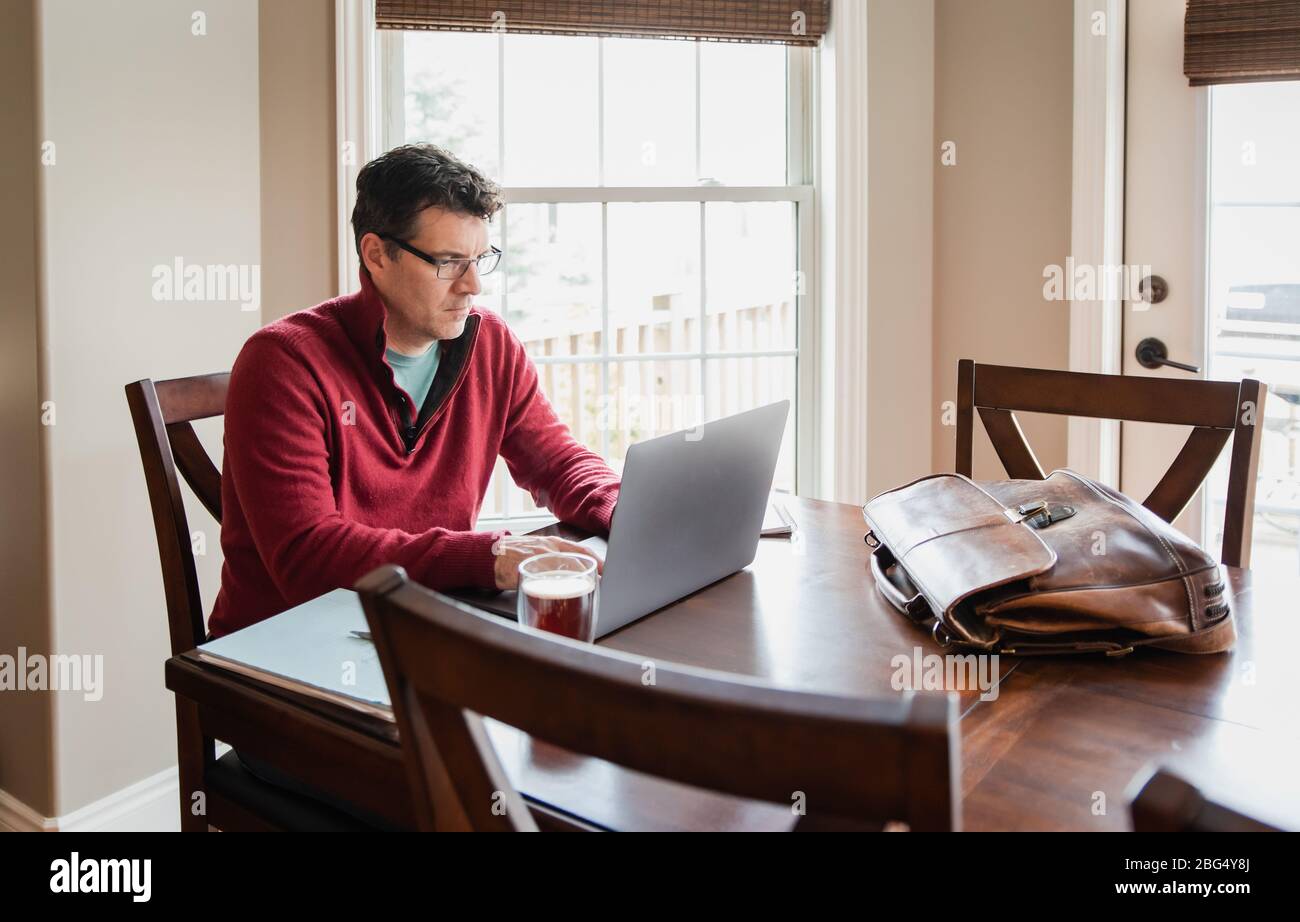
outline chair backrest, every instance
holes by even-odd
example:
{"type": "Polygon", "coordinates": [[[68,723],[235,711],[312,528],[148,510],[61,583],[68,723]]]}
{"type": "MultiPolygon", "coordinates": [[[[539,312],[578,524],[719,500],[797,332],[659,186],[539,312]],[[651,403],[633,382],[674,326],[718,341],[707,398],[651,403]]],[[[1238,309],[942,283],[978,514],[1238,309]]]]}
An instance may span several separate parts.
{"type": "Polygon", "coordinates": [[[806,828],[876,827],[895,820],[919,831],[959,828],[959,742],[955,696],[909,694],[876,701],[783,690],[734,676],[656,663],[651,685],[642,659],[545,634],[478,612],[410,582],[401,568],[389,566],[374,571],[357,584],[392,698],[420,827],[426,830],[526,830],[535,828],[532,816],[502,768],[484,729],[483,717],[493,718],[555,745],[676,782],[746,798],[807,808],[800,825],[806,828]]]}
{"type": "Polygon", "coordinates": [[[1229,439],[1233,439],[1221,558],[1225,565],[1249,567],[1256,480],[1267,387],[1255,379],[1227,382],[1081,373],[978,364],[964,359],[959,364],[957,411],[956,472],[970,477],[973,471],[973,414],[976,409],[1008,476],[1014,479],[1043,479],[1045,475],[1015,416],[1015,411],[1188,426],[1193,427],[1190,437],[1142,505],[1171,523],[1194,497],[1229,439]]]}
{"type": "Polygon", "coordinates": [[[1197,788],[1185,780],[1165,770],[1154,771],[1144,782],[1139,778],[1136,795],[1131,797],[1129,807],[1134,830],[1140,832],[1242,832],[1279,831],[1275,827],[1208,800],[1197,788]]]}
{"type": "Polygon", "coordinates": [[[177,476],[178,469],[204,507],[221,523],[221,477],[218,469],[204,449],[191,423],[195,420],[223,415],[230,374],[224,373],[156,382],[146,379],[127,385],[125,389],[141,454],[159,549],[173,656],[192,649],[204,640],[204,612],[200,596],[190,531],[177,476]]]}

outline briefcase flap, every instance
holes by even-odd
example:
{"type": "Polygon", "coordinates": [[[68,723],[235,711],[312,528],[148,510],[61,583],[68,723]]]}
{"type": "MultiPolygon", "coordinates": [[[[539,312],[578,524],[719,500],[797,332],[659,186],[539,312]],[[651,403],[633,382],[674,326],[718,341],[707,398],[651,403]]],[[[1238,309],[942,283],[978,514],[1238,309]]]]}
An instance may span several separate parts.
{"type": "Polygon", "coordinates": [[[877,540],[886,546],[936,615],[949,615],[965,598],[985,590],[1045,573],[1057,563],[1057,555],[1031,527],[1021,521],[1020,513],[1008,509],[992,495],[965,476],[942,473],[875,496],[862,511],[877,540]]]}

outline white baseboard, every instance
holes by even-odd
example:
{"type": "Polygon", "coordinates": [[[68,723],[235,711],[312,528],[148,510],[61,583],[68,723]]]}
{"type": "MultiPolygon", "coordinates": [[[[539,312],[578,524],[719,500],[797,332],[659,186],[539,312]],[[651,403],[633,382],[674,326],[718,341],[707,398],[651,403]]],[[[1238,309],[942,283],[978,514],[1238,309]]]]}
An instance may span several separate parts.
{"type": "Polygon", "coordinates": [[[180,831],[178,802],[179,788],[177,768],[173,766],[58,819],[57,828],[62,831],[180,831]]]}
{"type": "Polygon", "coordinates": [[[0,790],[0,829],[11,831],[143,831],[150,832],[180,831],[178,798],[179,790],[177,767],[171,767],[155,775],[137,782],[62,817],[44,817],[5,791],[0,790]]]}
{"type": "Polygon", "coordinates": [[[57,828],[54,820],[44,817],[5,791],[0,790],[0,831],[11,832],[30,832],[53,831],[57,828]]]}

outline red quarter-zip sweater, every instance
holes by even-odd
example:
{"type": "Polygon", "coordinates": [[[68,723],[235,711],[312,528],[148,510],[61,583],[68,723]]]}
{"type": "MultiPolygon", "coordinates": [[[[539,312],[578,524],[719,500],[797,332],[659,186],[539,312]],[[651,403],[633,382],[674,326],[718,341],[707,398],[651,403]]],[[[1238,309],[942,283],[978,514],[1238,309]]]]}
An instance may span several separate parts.
{"type": "Polygon", "coordinates": [[[416,415],[384,358],[386,307],[364,270],[361,290],[289,316],[258,331],[245,344],[233,368],[225,411],[225,452],[222,483],[222,583],[208,626],[213,637],[227,634],[358,579],[379,565],[401,564],[415,580],[435,589],[495,586],[492,543],[505,532],[472,532],[499,454],[517,483],[563,520],[597,532],[608,532],[619,480],[601,458],[576,441],[540,391],[537,373],[522,345],[497,314],[474,307],[460,338],[443,342],[439,368],[425,404],[416,415]]]}

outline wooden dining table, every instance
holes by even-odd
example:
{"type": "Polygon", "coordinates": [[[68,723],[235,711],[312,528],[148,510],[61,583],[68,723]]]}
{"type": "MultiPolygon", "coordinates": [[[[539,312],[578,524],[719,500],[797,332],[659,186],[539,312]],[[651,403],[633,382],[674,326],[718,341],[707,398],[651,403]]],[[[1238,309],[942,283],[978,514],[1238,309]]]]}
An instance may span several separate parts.
{"type": "MultiPolygon", "coordinates": [[[[947,689],[960,697],[961,819],[966,830],[1123,830],[1129,828],[1128,799],[1134,781],[1156,765],[1175,771],[1214,799],[1283,828],[1300,828],[1300,702],[1296,701],[1293,658],[1300,642],[1300,581],[1289,575],[1262,578],[1246,570],[1224,567],[1239,637],[1232,652],[1194,657],[1145,648],[1127,656],[998,657],[977,687],[947,689]]],[[[780,687],[867,697],[940,692],[923,686],[938,673],[924,657],[946,654],[926,630],[902,617],[874,591],[861,511],[857,506],[791,498],[786,502],[798,525],[792,538],[764,538],[750,567],[601,639],[597,644],[646,658],[756,677],[780,687]]],[[[205,735],[254,751],[283,769],[400,827],[414,824],[398,735],[393,722],[232,674],[190,652],[167,660],[166,686],[195,708],[205,735]]],[[[794,824],[790,807],[749,801],[675,784],[564,750],[492,721],[491,736],[510,778],[546,829],[671,830],[787,830],[794,824]]],[[[557,524],[545,532],[581,537],[575,530],[557,524]]],[[[871,765],[844,765],[842,771],[871,773],[871,765]]]]}

